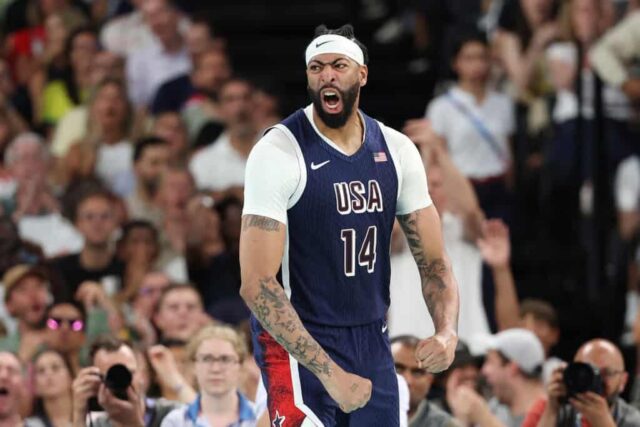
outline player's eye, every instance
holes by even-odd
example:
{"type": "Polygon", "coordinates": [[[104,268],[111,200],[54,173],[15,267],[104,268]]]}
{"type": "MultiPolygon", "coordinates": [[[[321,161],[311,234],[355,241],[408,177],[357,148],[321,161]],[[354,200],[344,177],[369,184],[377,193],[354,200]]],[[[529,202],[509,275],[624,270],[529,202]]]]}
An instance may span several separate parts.
{"type": "Polygon", "coordinates": [[[309,66],[309,70],[312,72],[317,72],[322,68],[318,65],[314,64],[309,66]]]}

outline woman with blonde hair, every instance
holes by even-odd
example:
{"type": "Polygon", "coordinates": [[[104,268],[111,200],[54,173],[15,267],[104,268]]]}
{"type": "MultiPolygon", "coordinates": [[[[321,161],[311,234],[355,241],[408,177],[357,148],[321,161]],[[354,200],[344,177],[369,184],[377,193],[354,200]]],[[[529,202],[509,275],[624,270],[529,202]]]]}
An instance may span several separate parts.
{"type": "Polygon", "coordinates": [[[127,195],[133,188],[132,156],[133,148],[130,142],[133,112],[127,96],[126,87],[122,81],[108,78],[99,84],[91,95],[89,103],[89,115],[86,136],[80,141],[72,145],[62,162],[63,172],[63,182],[67,183],[92,176],[99,178],[110,190],[121,196],[127,195]]]}

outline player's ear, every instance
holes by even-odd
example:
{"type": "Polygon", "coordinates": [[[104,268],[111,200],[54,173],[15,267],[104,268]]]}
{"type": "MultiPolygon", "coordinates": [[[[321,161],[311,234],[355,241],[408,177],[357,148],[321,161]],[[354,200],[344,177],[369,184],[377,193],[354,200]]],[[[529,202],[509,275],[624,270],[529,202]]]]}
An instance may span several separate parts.
{"type": "Polygon", "coordinates": [[[367,65],[361,65],[359,69],[360,86],[362,87],[366,85],[368,77],[368,69],[367,65]]]}

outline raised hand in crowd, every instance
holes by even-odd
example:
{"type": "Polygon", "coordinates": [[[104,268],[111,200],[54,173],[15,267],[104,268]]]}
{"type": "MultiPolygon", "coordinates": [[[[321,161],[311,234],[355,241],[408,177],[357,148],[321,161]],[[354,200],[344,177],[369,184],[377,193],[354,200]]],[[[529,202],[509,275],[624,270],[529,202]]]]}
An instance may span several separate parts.
{"type": "Polygon", "coordinates": [[[123,327],[124,323],[121,315],[117,307],[109,297],[104,289],[99,283],[91,281],[84,281],[79,287],[75,295],[75,299],[83,305],[87,313],[94,309],[99,308],[104,310],[107,312],[109,324],[111,331],[118,331],[123,327]]]}
{"type": "Polygon", "coordinates": [[[499,219],[486,220],[482,225],[482,233],[476,242],[483,259],[491,268],[495,286],[495,300],[496,320],[499,330],[517,327],[519,323],[519,305],[515,282],[510,266],[511,252],[511,246],[508,227],[499,219]]]}
{"type": "Polygon", "coordinates": [[[493,268],[509,268],[511,253],[511,246],[509,238],[509,230],[502,220],[498,219],[492,219],[484,222],[482,229],[482,234],[477,240],[477,245],[481,253],[483,259],[487,264],[493,268]]]}
{"type": "Polygon", "coordinates": [[[170,349],[162,345],[154,345],[147,352],[148,357],[164,397],[180,401],[184,403],[191,403],[196,397],[196,392],[188,381],[182,374],[179,369],[176,359],[170,349]]]}

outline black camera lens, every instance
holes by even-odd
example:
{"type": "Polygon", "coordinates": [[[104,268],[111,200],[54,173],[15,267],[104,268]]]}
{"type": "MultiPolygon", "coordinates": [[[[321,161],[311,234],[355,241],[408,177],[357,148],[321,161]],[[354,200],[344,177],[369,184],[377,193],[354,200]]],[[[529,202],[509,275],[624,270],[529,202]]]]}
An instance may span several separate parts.
{"type": "Polygon", "coordinates": [[[132,375],[128,368],[122,364],[115,364],[107,370],[104,379],[105,386],[110,390],[113,395],[122,400],[127,400],[127,390],[132,381],[132,375]]]}
{"type": "Polygon", "coordinates": [[[563,378],[569,396],[573,396],[577,394],[591,391],[602,395],[604,391],[604,385],[599,370],[588,363],[575,362],[568,365],[563,374],[563,378]]]}

